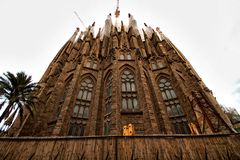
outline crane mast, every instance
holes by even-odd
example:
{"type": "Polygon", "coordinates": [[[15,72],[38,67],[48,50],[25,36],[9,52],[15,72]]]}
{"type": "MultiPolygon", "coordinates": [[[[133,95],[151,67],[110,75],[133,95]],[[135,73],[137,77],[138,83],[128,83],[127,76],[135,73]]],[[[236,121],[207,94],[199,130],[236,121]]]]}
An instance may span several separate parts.
{"type": "Polygon", "coordinates": [[[75,10],[74,13],[81,23],[86,29],[86,27],[84,23],[81,19],[77,12],[75,10]]]}
{"type": "Polygon", "coordinates": [[[119,0],[117,0],[117,4],[115,14],[116,19],[118,16],[119,18],[120,13],[119,6],[119,0]]]}

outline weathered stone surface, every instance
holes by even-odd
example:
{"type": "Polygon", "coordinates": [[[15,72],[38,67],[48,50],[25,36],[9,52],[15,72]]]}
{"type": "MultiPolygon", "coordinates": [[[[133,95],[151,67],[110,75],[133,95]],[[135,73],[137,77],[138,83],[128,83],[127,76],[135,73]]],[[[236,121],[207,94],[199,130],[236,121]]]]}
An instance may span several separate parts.
{"type": "Polygon", "coordinates": [[[94,159],[98,160],[107,159],[156,159],[173,160],[177,159],[190,160],[188,159],[201,160],[205,159],[212,160],[236,160],[240,159],[240,152],[239,154],[240,146],[240,137],[239,133],[234,135],[203,135],[197,136],[171,135],[139,136],[125,137],[121,136],[79,137],[55,137],[35,138],[31,137],[13,138],[0,138],[0,160],[10,160],[17,159],[21,160],[32,159],[65,159],[69,160],[82,159],[94,159]]]}
{"type": "MultiPolygon", "coordinates": [[[[78,28],[70,39],[62,48],[49,66],[39,83],[40,88],[37,94],[42,103],[38,106],[39,112],[34,119],[28,117],[20,130],[16,131],[16,127],[13,129],[21,136],[65,136],[69,134],[74,121],[76,126],[84,125],[84,130],[81,135],[105,135],[105,129],[106,121],[110,122],[110,130],[108,134],[115,135],[122,135],[122,130],[123,126],[131,122],[135,127],[136,135],[157,134],[167,134],[178,133],[178,129],[185,125],[186,133],[190,133],[188,124],[194,124],[195,128],[200,134],[217,133],[230,133],[234,132],[231,125],[219,106],[212,94],[203,83],[201,79],[180,51],[163,35],[160,39],[157,33],[148,27],[147,33],[144,32],[144,39],[143,41],[138,33],[137,35],[131,26],[126,32],[123,23],[120,32],[109,22],[109,34],[101,36],[99,32],[96,38],[93,38],[92,32],[94,25],[89,27],[81,36],[77,37],[78,28]],[[131,88],[131,92],[126,93],[123,89],[123,73],[127,69],[134,77],[134,86],[130,85],[131,82],[125,83],[131,88]],[[93,83],[93,88],[87,91],[84,99],[84,93],[87,87],[84,83],[81,87],[84,78],[89,78],[93,83]],[[111,95],[108,95],[107,86],[107,76],[112,75],[111,95]],[[169,81],[163,89],[161,86],[160,81],[162,77],[169,81]],[[81,114],[76,106],[85,107],[81,114]],[[126,104],[129,108],[124,108],[123,99],[126,99],[126,104]],[[107,113],[107,105],[110,104],[111,111],[107,113]],[[77,117],[86,113],[88,117],[77,117]],[[91,96],[87,99],[87,95],[91,90],[91,96]],[[135,97],[137,104],[133,102],[135,97]],[[83,97],[78,98],[80,94],[83,97]]],[[[10,135],[14,135],[13,130],[10,135]]]]}

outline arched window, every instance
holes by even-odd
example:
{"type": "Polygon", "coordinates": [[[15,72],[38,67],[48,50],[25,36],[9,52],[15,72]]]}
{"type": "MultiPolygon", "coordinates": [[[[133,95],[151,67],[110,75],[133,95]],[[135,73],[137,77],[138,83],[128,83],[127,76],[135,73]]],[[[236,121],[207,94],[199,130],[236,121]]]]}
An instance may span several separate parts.
{"type": "Polygon", "coordinates": [[[152,67],[153,70],[157,69],[157,66],[155,62],[153,62],[151,63],[152,67]]]}
{"type": "Polygon", "coordinates": [[[109,114],[111,112],[112,106],[112,74],[110,74],[107,79],[105,86],[106,90],[105,105],[105,114],[109,114]]]}
{"type": "Polygon", "coordinates": [[[89,58],[85,64],[85,67],[95,69],[97,69],[97,61],[90,59],[89,58]]]}
{"type": "Polygon", "coordinates": [[[131,53],[127,53],[127,59],[129,60],[133,59],[131,57],[131,53]]]}
{"type": "Polygon", "coordinates": [[[111,131],[111,121],[107,119],[106,119],[104,123],[104,135],[109,135],[111,131]]]}
{"type": "Polygon", "coordinates": [[[70,126],[68,135],[75,136],[83,136],[84,134],[84,130],[86,125],[86,121],[82,121],[81,123],[74,122],[70,123],[70,126]]]}
{"type": "Polygon", "coordinates": [[[158,61],[157,64],[158,64],[158,68],[161,68],[159,69],[164,68],[166,67],[166,64],[162,61],[158,61]]]}
{"type": "Polygon", "coordinates": [[[166,68],[166,65],[164,61],[162,60],[152,60],[151,63],[152,70],[154,70],[166,68]]]}
{"type": "Polygon", "coordinates": [[[87,121],[89,117],[89,108],[91,103],[93,88],[94,86],[93,81],[91,78],[87,77],[81,81],[80,91],[78,93],[77,99],[75,104],[73,112],[72,117],[70,124],[69,135],[76,136],[83,136],[84,134],[85,127],[87,123],[87,121]]]}
{"type": "Polygon", "coordinates": [[[122,52],[119,57],[120,60],[132,60],[132,57],[131,52],[122,52]]]}
{"type": "Polygon", "coordinates": [[[125,110],[135,110],[139,108],[138,106],[137,95],[136,87],[135,83],[134,74],[129,69],[125,69],[122,73],[121,77],[121,81],[122,101],[122,109],[125,110]]]}
{"type": "Polygon", "coordinates": [[[167,78],[163,77],[159,79],[158,84],[159,82],[159,87],[162,94],[162,97],[167,108],[167,112],[170,119],[171,120],[175,130],[175,133],[180,134],[186,134],[190,133],[187,120],[180,104],[177,96],[172,86],[170,81],[167,78]]]}
{"type": "Polygon", "coordinates": [[[108,135],[110,134],[111,124],[111,119],[112,103],[112,74],[109,74],[105,83],[105,90],[106,88],[105,97],[105,107],[104,124],[104,135],[108,135]]]}
{"type": "Polygon", "coordinates": [[[90,68],[91,64],[91,62],[92,61],[88,60],[85,65],[85,67],[86,67],[90,68]]]}
{"type": "Polygon", "coordinates": [[[120,56],[121,61],[122,60],[124,60],[124,55],[122,53],[120,56]]]}
{"type": "Polygon", "coordinates": [[[70,75],[65,82],[64,89],[63,88],[63,93],[60,97],[59,99],[59,103],[56,114],[56,119],[58,117],[61,111],[62,107],[63,104],[67,95],[67,93],[70,87],[70,82],[72,81],[73,75],[70,75]]]}
{"type": "Polygon", "coordinates": [[[97,63],[95,62],[93,62],[93,67],[91,68],[96,69],[97,69],[97,63]]]}

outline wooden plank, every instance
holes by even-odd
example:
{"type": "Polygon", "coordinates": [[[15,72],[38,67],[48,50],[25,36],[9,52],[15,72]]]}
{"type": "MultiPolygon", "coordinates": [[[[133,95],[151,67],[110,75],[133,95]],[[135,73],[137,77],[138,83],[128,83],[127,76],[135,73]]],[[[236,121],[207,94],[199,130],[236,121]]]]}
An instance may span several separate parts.
{"type": "Polygon", "coordinates": [[[12,160],[13,159],[19,160],[32,159],[36,160],[41,159],[57,159],[67,160],[90,159],[112,160],[113,159],[162,159],[166,160],[183,159],[192,159],[196,160],[213,159],[225,160],[226,159],[240,159],[239,153],[240,147],[240,137],[237,133],[236,135],[196,136],[149,136],[123,137],[119,136],[99,137],[69,138],[35,138],[26,139],[16,138],[0,139],[0,159],[12,160]]]}

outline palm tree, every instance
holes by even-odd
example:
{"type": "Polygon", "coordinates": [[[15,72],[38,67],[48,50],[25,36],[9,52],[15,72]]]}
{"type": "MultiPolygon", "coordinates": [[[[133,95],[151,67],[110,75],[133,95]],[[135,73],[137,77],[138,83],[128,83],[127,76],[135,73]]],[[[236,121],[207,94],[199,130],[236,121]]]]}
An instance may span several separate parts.
{"type": "Polygon", "coordinates": [[[33,94],[33,92],[37,84],[32,82],[32,77],[27,75],[23,72],[19,72],[15,75],[9,72],[7,72],[3,74],[5,77],[0,76],[0,101],[1,99],[0,106],[0,110],[1,108],[5,108],[1,115],[0,116],[0,122],[4,121],[4,123],[6,119],[11,119],[13,122],[13,118],[10,118],[15,116],[15,114],[19,113],[20,117],[20,122],[22,122],[24,108],[26,108],[30,113],[32,116],[34,113],[34,105],[36,102],[36,98],[33,94]]]}

